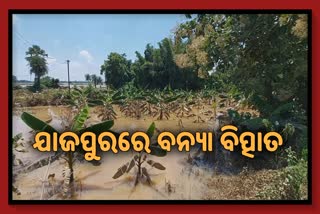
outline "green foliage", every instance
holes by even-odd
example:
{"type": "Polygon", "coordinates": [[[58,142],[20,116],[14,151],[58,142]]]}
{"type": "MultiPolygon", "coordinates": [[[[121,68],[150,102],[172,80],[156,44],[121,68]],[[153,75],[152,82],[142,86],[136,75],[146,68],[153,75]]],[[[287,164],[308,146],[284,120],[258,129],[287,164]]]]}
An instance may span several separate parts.
{"type": "MultiPolygon", "coordinates": [[[[307,32],[307,15],[285,14],[274,15],[264,14],[227,14],[229,15],[220,14],[216,15],[200,14],[191,18],[192,19],[178,26],[175,35],[181,47],[181,41],[188,48],[200,38],[204,39],[204,49],[208,56],[207,71],[214,67],[214,73],[209,77],[206,85],[217,90],[229,91],[230,87],[242,92],[247,98],[250,94],[250,103],[254,105],[260,112],[264,116],[269,116],[273,109],[295,100],[302,107],[306,110],[307,104],[307,52],[308,48],[307,41],[307,33],[301,34],[301,31],[307,32]]],[[[182,53],[189,54],[186,48],[182,53]]],[[[197,49],[201,50],[201,46],[197,49]]]]}
{"type": "MultiPolygon", "coordinates": [[[[113,125],[113,121],[107,121],[88,127],[84,128],[84,124],[87,119],[89,115],[89,106],[84,106],[75,117],[71,126],[71,131],[75,132],[79,135],[85,132],[92,132],[98,135],[104,132],[109,130],[113,125]]],[[[68,151],[70,152],[63,152],[59,151],[60,153],[65,155],[62,158],[66,161],[66,165],[62,172],[64,180],[63,183],[63,192],[64,197],[68,197],[68,198],[72,197],[73,192],[74,188],[73,189],[74,181],[74,165],[75,157],[74,152],[68,151]]],[[[59,133],[48,124],[35,117],[28,113],[24,112],[21,116],[22,120],[31,128],[36,131],[42,131],[47,132],[51,134],[54,132],[59,133]]],[[[77,148],[77,152],[83,155],[85,153],[79,148],[77,148]]],[[[95,161],[93,164],[98,165],[95,161]]]]}
{"type": "Polygon", "coordinates": [[[44,122],[30,114],[26,112],[23,112],[21,116],[21,119],[31,128],[36,131],[41,131],[46,132],[52,134],[55,132],[57,132],[55,129],[48,124],[44,122]]]}
{"type": "Polygon", "coordinates": [[[154,133],[156,126],[155,128],[155,123],[153,122],[149,127],[146,133],[149,137],[150,139],[154,134],[154,133]]]}
{"type": "Polygon", "coordinates": [[[127,82],[131,81],[132,75],[130,69],[130,61],[127,60],[125,54],[121,54],[115,53],[114,52],[109,55],[107,60],[104,61],[104,63],[101,67],[101,74],[105,74],[105,83],[112,86],[116,88],[118,88],[122,86],[127,82]]]}
{"type": "Polygon", "coordinates": [[[79,135],[80,135],[85,132],[91,132],[96,134],[97,135],[98,135],[106,131],[111,129],[114,124],[114,121],[112,120],[108,120],[110,121],[106,121],[87,127],[82,129],[78,131],[79,135]]]}
{"type": "Polygon", "coordinates": [[[96,89],[90,84],[88,87],[81,88],[75,87],[72,90],[70,96],[71,97],[67,96],[69,99],[69,104],[70,104],[80,109],[86,105],[93,106],[99,105],[103,105],[103,92],[96,89]]]}
{"type": "Polygon", "coordinates": [[[45,51],[38,46],[36,45],[31,46],[33,47],[29,47],[28,51],[26,53],[26,57],[25,59],[27,60],[30,67],[30,71],[31,75],[33,72],[35,75],[35,82],[34,87],[35,91],[41,90],[40,89],[40,78],[45,75],[48,71],[47,63],[46,58],[48,56],[45,51]]]}
{"type": "Polygon", "coordinates": [[[86,81],[90,82],[91,84],[92,82],[95,87],[95,89],[97,85],[101,85],[103,82],[102,78],[101,77],[94,74],[93,75],[87,74],[85,74],[85,77],[86,81]]]}
{"type": "Polygon", "coordinates": [[[59,88],[59,79],[52,78],[48,76],[44,76],[46,77],[41,78],[40,82],[43,87],[48,88],[59,88]]]}
{"type": "Polygon", "coordinates": [[[159,157],[163,157],[167,155],[167,154],[166,150],[164,150],[158,146],[156,145],[150,145],[150,149],[151,151],[150,155],[158,156],[159,157]]]}
{"type": "Polygon", "coordinates": [[[75,132],[77,132],[83,128],[85,121],[88,119],[89,115],[89,108],[88,106],[84,106],[79,112],[74,119],[74,120],[71,130],[75,132]]]}
{"type": "Polygon", "coordinates": [[[276,177],[270,183],[270,184],[266,186],[259,192],[257,196],[262,199],[273,200],[303,200],[307,199],[308,165],[306,159],[298,159],[296,154],[290,147],[286,149],[286,157],[288,166],[280,170],[276,177]]]}

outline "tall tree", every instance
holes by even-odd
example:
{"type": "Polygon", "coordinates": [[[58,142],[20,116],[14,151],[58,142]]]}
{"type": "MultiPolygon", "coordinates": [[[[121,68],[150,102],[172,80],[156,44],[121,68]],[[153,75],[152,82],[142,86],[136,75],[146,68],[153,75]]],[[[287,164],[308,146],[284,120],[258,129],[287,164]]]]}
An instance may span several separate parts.
{"type": "Polygon", "coordinates": [[[100,89],[102,84],[103,84],[103,80],[99,75],[96,79],[96,84],[100,85],[100,89]]]}
{"type": "Polygon", "coordinates": [[[100,86],[103,82],[103,81],[101,77],[94,74],[93,75],[87,74],[85,74],[85,77],[86,81],[89,81],[87,82],[91,84],[92,82],[95,87],[95,89],[98,84],[100,84],[100,86]]]}
{"type": "Polygon", "coordinates": [[[125,83],[130,81],[132,77],[132,72],[131,74],[130,67],[131,63],[130,61],[126,59],[126,55],[124,54],[120,54],[113,52],[108,56],[108,59],[104,61],[104,63],[101,67],[100,73],[105,75],[105,80],[106,84],[111,85],[114,87],[118,88],[124,85],[125,83]]]}
{"type": "Polygon", "coordinates": [[[145,58],[145,60],[149,62],[153,62],[153,55],[154,49],[152,45],[151,44],[147,44],[146,48],[144,52],[145,58]]]}
{"type": "MultiPolygon", "coordinates": [[[[306,109],[307,101],[306,93],[307,87],[307,52],[308,48],[307,37],[307,16],[295,14],[280,14],[276,15],[264,14],[257,14],[213,15],[201,14],[182,24],[177,30],[176,35],[187,40],[187,44],[191,45],[200,38],[204,39],[201,48],[207,55],[208,65],[207,70],[212,69],[215,77],[225,77],[229,83],[235,86],[247,96],[251,97],[249,101],[264,115],[268,115],[275,109],[283,104],[291,102],[295,100],[306,109]]],[[[180,64],[186,63],[190,63],[190,60],[181,60],[180,64]]],[[[184,53],[190,58],[187,47],[184,53]]],[[[197,53],[199,48],[196,47],[192,53],[197,53]]]]}
{"type": "Polygon", "coordinates": [[[40,89],[40,78],[46,74],[48,73],[48,68],[46,58],[48,56],[45,51],[38,46],[36,45],[31,46],[33,47],[29,47],[28,51],[26,53],[26,57],[25,59],[27,60],[30,67],[30,71],[31,75],[33,72],[35,75],[35,82],[34,86],[36,91],[39,91],[40,89]]]}
{"type": "Polygon", "coordinates": [[[14,83],[18,81],[17,77],[14,75],[12,75],[12,82],[14,83]]]}
{"type": "Polygon", "coordinates": [[[174,61],[174,55],[172,47],[172,42],[169,38],[165,38],[159,44],[160,52],[164,68],[163,73],[163,77],[165,85],[163,86],[170,85],[172,88],[174,80],[176,80],[177,76],[177,72],[176,65],[174,61]]]}
{"type": "Polygon", "coordinates": [[[85,74],[85,79],[88,83],[89,82],[91,81],[91,77],[90,74],[85,74]]]}

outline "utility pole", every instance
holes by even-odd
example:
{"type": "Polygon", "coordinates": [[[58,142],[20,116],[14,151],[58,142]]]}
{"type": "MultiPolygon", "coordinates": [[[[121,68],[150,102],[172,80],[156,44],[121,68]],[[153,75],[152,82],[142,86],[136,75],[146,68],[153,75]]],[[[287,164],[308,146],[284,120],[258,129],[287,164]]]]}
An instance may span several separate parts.
{"type": "Polygon", "coordinates": [[[68,82],[69,94],[70,96],[70,80],[69,67],[70,60],[66,60],[67,64],[68,78],[68,82]]]}

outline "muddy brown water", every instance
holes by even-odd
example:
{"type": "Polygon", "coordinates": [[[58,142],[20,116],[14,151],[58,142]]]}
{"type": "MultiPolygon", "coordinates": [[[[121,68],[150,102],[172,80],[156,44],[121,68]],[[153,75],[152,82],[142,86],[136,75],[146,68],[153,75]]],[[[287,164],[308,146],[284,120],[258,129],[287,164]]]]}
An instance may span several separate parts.
{"type": "MultiPolygon", "coordinates": [[[[119,167],[131,160],[136,153],[131,151],[114,154],[110,152],[103,153],[100,166],[95,166],[89,162],[77,160],[74,165],[74,171],[75,181],[73,187],[74,193],[71,199],[84,200],[175,200],[223,199],[256,199],[256,193],[269,183],[270,179],[265,179],[257,185],[250,182],[267,174],[278,173],[274,171],[262,171],[262,176],[257,171],[245,178],[237,176],[217,175],[212,166],[204,165],[192,165],[188,163],[188,154],[194,155],[198,149],[193,148],[190,153],[173,151],[167,153],[166,157],[157,157],[149,155],[148,158],[160,163],[167,168],[162,171],[145,165],[152,181],[151,185],[142,180],[136,187],[134,183],[137,169],[135,168],[118,179],[111,178],[117,171],[119,167]],[[238,186],[240,181],[250,181],[244,191],[238,186]],[[221,181],[228,181],[228,185],[221,186],[221,181]]],[[[13,167],[13,186],[19,190],[19,194],[13,193],[13,200],[61,200],[65,199],[62,195],[63,171],[65,167],[65,161],[61,159],[26,172],[22,170],[41,159],[45,159],[54,154],[37,152],[32,146],[34,133],[20,118],[23,111],[28,112],[48,123],[59,131],[63,131],[67,124],[66,120],[71,120],[73,113],[72,108],[65,106],[38,106],[34,107],[14,108],[12,121],[13,136],[22,132],[22,137],[18,142],[18,146],[12,150],[15,160],[13,167]],[[53,179],[48,180],[48,175],[54,175],[53,179]]],[[[179,119],[173,115],[167,120],[159,120],[145,115],[140,119],[125,117],[119,110],[118,106],[114,106],[117,114],[112,130],[119,132],[126,131],[132,132],[137,131],[146,131],[151,123],[155,122],[157,132],[170,131],[174,133],[185,131],[195,132],[200,131],[213,131],[214,127],[217,127],[217,123],[210,114],[206,115],[202,113],[211,110],[210,106],[205,105],[199,110],[193,107],[193,114],[200,115],[203,122],[195,123],[196,117],[182,118],[182,127],[179,119]]],[[[91,107],[89,120],[84,124],[88,126],[101,122],[95,113],[96,109],[91,107]]],[[[218,111],[226,112],[225,108],[218,111]]]]}
{"type": "MultiPolygon", "coordinates": [[[[204,168],[194,167],[187,163],[188,152],[178,152],[174,151],[169,153],[164,157],[157,157],[149,155],[148,158],[159,162],[167,168],[163,171],[161,171],[146,165],[152,181],[151,186],[143,182],[134,187],[134,183],[136,172],[136,168],[118,179],[112,179],[112,177],[120,166],[128,162],[137,153],[129,152],[115,154],[108,152],[103,155],[101,166],[95,166],[87,162],[76,162],[74,170],[76,182],[74,199],[105,199],[109,200],[146,199],[164,200],[171,199],[201,199],[204,186],[201,181],[212,175],[212,171],[204,168]]],[[[73,111],[70,107],[62,106],[39,106],[35,107],[16,108],[13,113],[13,136],[21,132],[24,138],[20,140],[24,148],[25,152],[19,152],[14,149],[13,151],[15,158],[21,160],[24,166],[18,165],[14,165],[13,170],[27,166],[35,161],[49,156],[51,154],[38,152],[32,148],[33,135],[32,131],[20,118],[21,113],[25,111],[47,122],[59,131],[63,130],[61,117],[69,114],[73,111]]],[[[60,185],[63,179],[62,172],[65,162],[62,160],[52,162],[49,167],[47,165],[36,169],[26,173],[18,173],[15,177],[14,186],[20,190],[20,195],[14,194],[14,199],[61,199],[60,195],[61,189],[60,185]],[[49,174],[55,174],[55,179],[54,184],[50,183],[46,177],[49,174]]],[[[140,119],[126,117],[115,107],[117,114],[112,130],[120,132],[125,131],[133,132],[136,131],[146,131],[151,123],[155,121],[156,127],[158,132],[169,131],[175,133],[183,131],[213,131],[214,121],[210,121],[208,117],[203,115],[202,118],[206,122],[195,123],[196,117],[186,118],[182,118],[183,128],[179,123],[180,118],[175,117],[172,113],[168,120],[157,120],[149,116],[144,116],[140,119]]],[[[100,122],[95,113],[95,108],[90,108],[90,117],[86,123],[87,126],[100,122]]],[[[197,109],[193,110],[196,114],[197,109]]]]}

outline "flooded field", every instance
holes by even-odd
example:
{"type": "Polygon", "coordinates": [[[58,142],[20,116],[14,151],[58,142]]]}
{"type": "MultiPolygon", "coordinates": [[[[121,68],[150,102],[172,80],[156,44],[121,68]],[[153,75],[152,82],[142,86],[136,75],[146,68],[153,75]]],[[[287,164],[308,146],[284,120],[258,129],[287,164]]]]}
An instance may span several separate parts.
{"type": "MultiPolygon", "coordinates": [[[[198,149],[194,148],[189,152],[170,151],[165,157],[158,157],[149,155],[151,160],[161,163],[166,169],[162,171],[146,166],[152,181],[151,185],[145,181],[139,183],[135,187],[136,168],[116,180],[112,178],[117,169],[135,156],[136,152],[124,152],[115,155],[111,152],[107,152],[102,155],[101,164],[97,166],[83,160],[77,160],[74,165],[74,175],[75,179],[74,192],[71,199],[94,199],[118,200],[139,199],[147,200],[154,199],[158,200],[179,199],[193,200],[202,199],[245,199],[251,199],[256,197],[256,192],[263,187],[263,183],[258,183],[257,175],[272,177],[277,172],[270,170],[266,173],[262,172],[252,173],[243,177],[243,175],[229,175],[218,174],[213,167],[199,161],[193,165],[190,157],[196,157],[198,149]],[[228,182],[228,189],[220,184],[228,182]],[[239,187],[239,181],[245,186],[239,187]],[[250,187],[244,189],[246,185],[250,187]]],[[[65,106],[39,106],[35,107],[16,108],[13,113],[13,136],[22,133],[22,138],[18,141],[18,145],[13,151],[15,161],[13,169],[14,179],[13,187],[19,189],[19,194],[14,194],[14,199],[29,199],[34,200],[38,199],[49,200],[65,199],[61,194],[63,186],[65,160],[60,158],[46,164],[30,167],[41,160],[53,157],[54,153],[38,152],[32,148],[33,138],[33,131],[21,120],[20,116],[23,111],[27,112],[46,122],[59,131],[63,130],[63,118],[72,113],[72,108],[65,106]]],[[[127,131],[131,132],[145,130],[155,120],[156,132],[169,130],[173,132],[190,131],[213,131],[216,122],[212,119],[204,118],[206,122],[196,122],[194,117],[182,119],[182,126],[177,117],[171,117],[167,120],[156,120],[152,117],[146,117],[139,119],[125,117],[116,106],[115,108],[118,115],[114,122],[113,131],[127,131]]],[[[95,113],[96,108],[90,108],[90,116],[85,125],[89,126],[100,122],[95,113]]]]}

